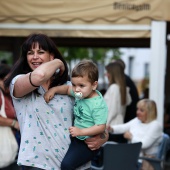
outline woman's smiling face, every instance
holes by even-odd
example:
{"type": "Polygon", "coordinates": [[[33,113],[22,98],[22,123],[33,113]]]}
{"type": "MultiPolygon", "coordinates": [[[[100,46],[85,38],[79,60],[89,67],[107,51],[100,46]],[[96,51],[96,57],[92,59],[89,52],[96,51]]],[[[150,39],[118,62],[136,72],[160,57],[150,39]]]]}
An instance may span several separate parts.
{"type": "Polygon", "coordinates": [[[38,43],[33,44],[35,45],[32,45],[31,51],[30,49],[27,53],[27,60],[28,64],[32,70],[36,69],[37,67],[46,62],[50,61],[54,59],[53,55],[52,55],[47,51],[46,51],[41,48],[40,47],[38,43]]]}

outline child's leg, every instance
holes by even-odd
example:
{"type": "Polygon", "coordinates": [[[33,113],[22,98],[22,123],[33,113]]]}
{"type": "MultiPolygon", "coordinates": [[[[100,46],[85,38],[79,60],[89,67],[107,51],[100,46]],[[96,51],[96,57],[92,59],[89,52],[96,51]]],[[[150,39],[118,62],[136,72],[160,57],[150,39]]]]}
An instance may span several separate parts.
{"type": "Polygon", "coordinates": [[[80,140],[76,138],[71,138],[71,143],[67,152],[61,164],[61,170],[74,170],[84,164],[90,161],[94,156],[97,152],[98,151],[91,151],[87,146],[85,142],[80,140]]]}

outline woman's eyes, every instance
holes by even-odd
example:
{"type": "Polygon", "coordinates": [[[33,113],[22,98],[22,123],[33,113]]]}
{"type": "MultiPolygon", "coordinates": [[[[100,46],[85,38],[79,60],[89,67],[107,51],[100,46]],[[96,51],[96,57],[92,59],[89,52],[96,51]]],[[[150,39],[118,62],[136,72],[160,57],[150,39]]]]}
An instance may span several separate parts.
{"type": "Polygon", "coordinates": [[[37,52],[40,54],[44,54],[46,52],[42,51],[37,52]]]}
{"type": "MultiPolygon", "coordinates": [[[[34,55],[34,51],[29,51],[28,50],[27,55],[34,55]]],[[[37,54],[44,54],[46,52],[44,51],[38,51],[37,54]]]]}
{"type": "Polygon", "coordinates": [[[143,112],[144,112],[144,109],[139,109],[138,107],[138,111],[143,112]]]}
{"type": "Polygon", "coordinates": [[[27,54],[28,55],[32,55],[34,53],[32,51],[28,51],[27,54]]]}

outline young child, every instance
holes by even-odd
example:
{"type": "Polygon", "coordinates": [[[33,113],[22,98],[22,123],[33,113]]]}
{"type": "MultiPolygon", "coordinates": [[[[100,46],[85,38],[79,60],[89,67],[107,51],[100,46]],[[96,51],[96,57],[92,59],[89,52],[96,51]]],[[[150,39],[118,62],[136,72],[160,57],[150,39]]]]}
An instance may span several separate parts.
{"type": "Polygon", "coordinates": [[[54,97],[55,93],[62,94],[67,94],[75,97],[74,114],[75,119],[74,120],[74,126],[70,127],[69,129],[71,136],[71,143],[67,152],[61,164],[61,170],[74,170],[85,163],[89,161],[94,157],[98,150],[93,151],[89,149],[84,140],[89,137],[98,134],[102,133],[105,129],[106,125],[108,110],[107,106],[100,92],[96,90],[98,83],[98,69],[96,65],[92,61],[88,60],[83,60],[77,64],[74,68],[72,72],[71,78],[72,86],[66,85],[59,86],[51,88],[45,93],[44,98],[47,103],[54,97]]]}

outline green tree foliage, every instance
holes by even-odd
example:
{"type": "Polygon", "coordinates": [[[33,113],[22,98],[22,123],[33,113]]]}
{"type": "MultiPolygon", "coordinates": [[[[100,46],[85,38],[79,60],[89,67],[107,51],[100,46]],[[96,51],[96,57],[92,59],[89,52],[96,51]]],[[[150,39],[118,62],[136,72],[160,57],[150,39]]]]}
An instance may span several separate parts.
{"type": "Polygon", "coordinates": [[[68,62],[69,61],[73,60],[80,59],[88,58],[88,50],[85,48],[71,47],[60,47],[59,50],[68,62]]]}
{"type": "Polygon", "coordinates": [[[112,59],[119,59],[123,53],[117,48],[111,50],[113,50],[113,55],[112,59]]]}
{"type": "Polygon", "coordinates": [[[0,63],[3,62],[7,64],[12,65],[13,60],[12,57],[12,53],[10,52],[0,51],[0,63]]]}
{"type": "Polygon", "coordinates": [[[106,56],[109,51],[111,50],[113,51],[113,55],[110,59],[110,60],[115,59],[116,59],[120,58],[122,54],[118,48],[114,49],[108,48],[92,48],[88,47],[90,48],[74,47],[59,47],[59,50],[65,58],[67,62],[69,62],[73,60],[92,59],[95,63],[96,62],[100,61],[98,62],[104,63],[105,59],[106,56]]]}

